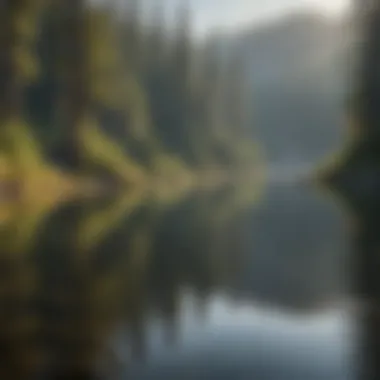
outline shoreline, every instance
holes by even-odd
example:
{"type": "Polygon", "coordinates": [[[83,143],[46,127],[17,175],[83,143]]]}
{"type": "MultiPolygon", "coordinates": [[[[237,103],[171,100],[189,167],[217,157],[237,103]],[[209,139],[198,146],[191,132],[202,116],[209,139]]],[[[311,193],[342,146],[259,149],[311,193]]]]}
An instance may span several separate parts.
{"type": "Polygon", "coordinates": [[[163,193],[186,193],[196,191],[210,191],[227,186],[232,186],[248,184],[252,187],[252,182],[261,185],[264,181],[262,171],[256,169],[240,171],[210,170],[206,169],[188,174],[168,177],[153,175],[137,182],[114,184],[104,180],[88,177],[82,177],[50,171],[41,176],[30,176],[21,180],[0,178],[0,203],[31,201],[41,201],[54,200],[58,202],[78,198],[102,198],[111,195],[130,191],[132,189],[140,189],[141,192],[153,195],[163,193]]]}

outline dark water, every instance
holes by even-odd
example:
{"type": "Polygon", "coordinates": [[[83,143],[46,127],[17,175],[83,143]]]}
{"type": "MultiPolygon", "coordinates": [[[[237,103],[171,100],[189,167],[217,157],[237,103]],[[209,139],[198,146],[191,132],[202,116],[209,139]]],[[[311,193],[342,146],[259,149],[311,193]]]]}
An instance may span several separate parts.
{"type": "Polygon", "coordinates": [[[269,186],[261,199],[252,201],[234,188],[211,193],[194,195],[170,205],[140,199],[136,194],[109,201],[76,203],[52,210],[19,208],[10,222],[4,224],[2,232],[1,286],[0,305],[2,311],[0,328],[5,355],[4,366],[8,379],[29,378],[84,378],[85,374],[97,373],[106,379],[192,379],[343,380],[355,378],[355,328],[354,317],[348,306],[348,266],[350,249],[344,213],[334,202],[319,195],[313,190],[290,184],[269,186]]]}

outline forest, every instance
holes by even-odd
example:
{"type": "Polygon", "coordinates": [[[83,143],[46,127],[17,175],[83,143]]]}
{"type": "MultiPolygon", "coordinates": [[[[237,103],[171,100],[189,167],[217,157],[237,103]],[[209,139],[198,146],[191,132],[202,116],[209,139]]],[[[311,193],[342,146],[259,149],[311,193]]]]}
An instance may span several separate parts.
{"type": "Polygon", "coordinates": [[[178,188],[228,181],[241,173],[252,173],[258,160],[258,148],[247,129],[249,123],[250,93],[246,86],[244,63],[233,55],[218,56],[210,41],[194,42],[191,10],[183,4],[175,12],[175,22],[170,31],[167,26],[165,9],[161,1],[144,12],[140,0],[98,2],[58,0],[6,0],[1,3],[0,16],[0,76],[0,192],[33,199],[50,194],[54,197],[72,193],[96,191],[111,186],[121,188],[132,186],[178,188]]]}

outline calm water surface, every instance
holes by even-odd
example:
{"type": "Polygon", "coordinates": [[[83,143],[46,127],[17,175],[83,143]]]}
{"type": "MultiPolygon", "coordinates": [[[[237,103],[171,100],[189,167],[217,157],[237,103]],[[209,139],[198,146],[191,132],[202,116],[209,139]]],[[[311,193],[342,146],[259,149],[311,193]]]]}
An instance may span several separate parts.
{"type": "Polygon", "coordinates": [[[344,214],[333,201],[323,198],[312,190],[289,183],[270,186],[260,201],[249,202],[235,189],[194,195],[182,201],[164,206],[156,202],[143,201],[135,194],[110,201],[73,204],[53,210],[20,208],[14,219],[4,225],[2,266],[7,269],[8,278],[3,277],[3,309],[11,311],[2,328],[14,334],[10,362],[24,363],[25,370],[36,368],[29,364],[31,353],[42,352],[43,360],[37,361],[46,373],[92,369],[101,372],[105,379],[190,379],[343,380],[355,378],[355,319],[347,306],[349,249],[344,214]]]}
{"type": "MultiPolygon", "coordinates": [[[[334,204],[304,189],[291,185],[280,185],[270,188],[261,203],[239,213],[230,222],[234,230],[221,231],[217,238],[225,241],[213,257],[217,262],[222,254],[224,263],[214,263],[218,268],[211,269],[208,275],[218,279],[201,292],[195,275],[193,281],[183,281],[177,291],[177,314],[169,327],[158,311],[154,309],[146,314],[146,358],[143,362],[133,361],[130,369],[125,378],[142,379],[253,379],[348,379],[355,378],[354,357],[354,328],[353,317],[344,306],[348,295],[347,282],[348,249],[343,214],[334,204]],[[166,338],[167,328],[175,330],[168,333],[172,339],[168,344],[166,338]]],[[[179,233],[168,237],[168,241],[180,239],[182,244],[172,253],[176,255],[188,247],[184,239],[179,233]]],[[[195,256],[200,253],[196,248],[191,252],[195,256]]],[[[180,262],[174,271],[182,271],[180,262]]],[[[189,224],[185,219],[186,228],[195,228],[189,224]]],[[[120,347],[126,347],[119,340],[120,347]]]]}

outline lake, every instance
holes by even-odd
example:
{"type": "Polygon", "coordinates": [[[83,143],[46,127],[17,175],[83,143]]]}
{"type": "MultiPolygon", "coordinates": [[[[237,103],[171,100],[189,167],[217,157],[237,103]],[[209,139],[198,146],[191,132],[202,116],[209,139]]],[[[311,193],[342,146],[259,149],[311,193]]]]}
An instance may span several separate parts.
{"type": "Polygon", "coordinates": [[[164,204],[140,198],[138,192],[110,200],[78,202],[54,208],[21,205],[14,210],[13,217],[2,226],[0,307],[3,311],[0,331],[7,354],[5,367],[9,378],[17,378],[14,374],[24,374],[25,378],[48,379],[96,378],[89,373],[96,373],[102,379],[185,379],[346,380],[356,378],[357,368],[356,352],[357,340],[356,316],[350,304],[349,263],[351,250],[346,212],[333,200],[312,189],[290,182],[273,182],[258,199],[233,187],[190,195],[181,201],[164,204]]]}

